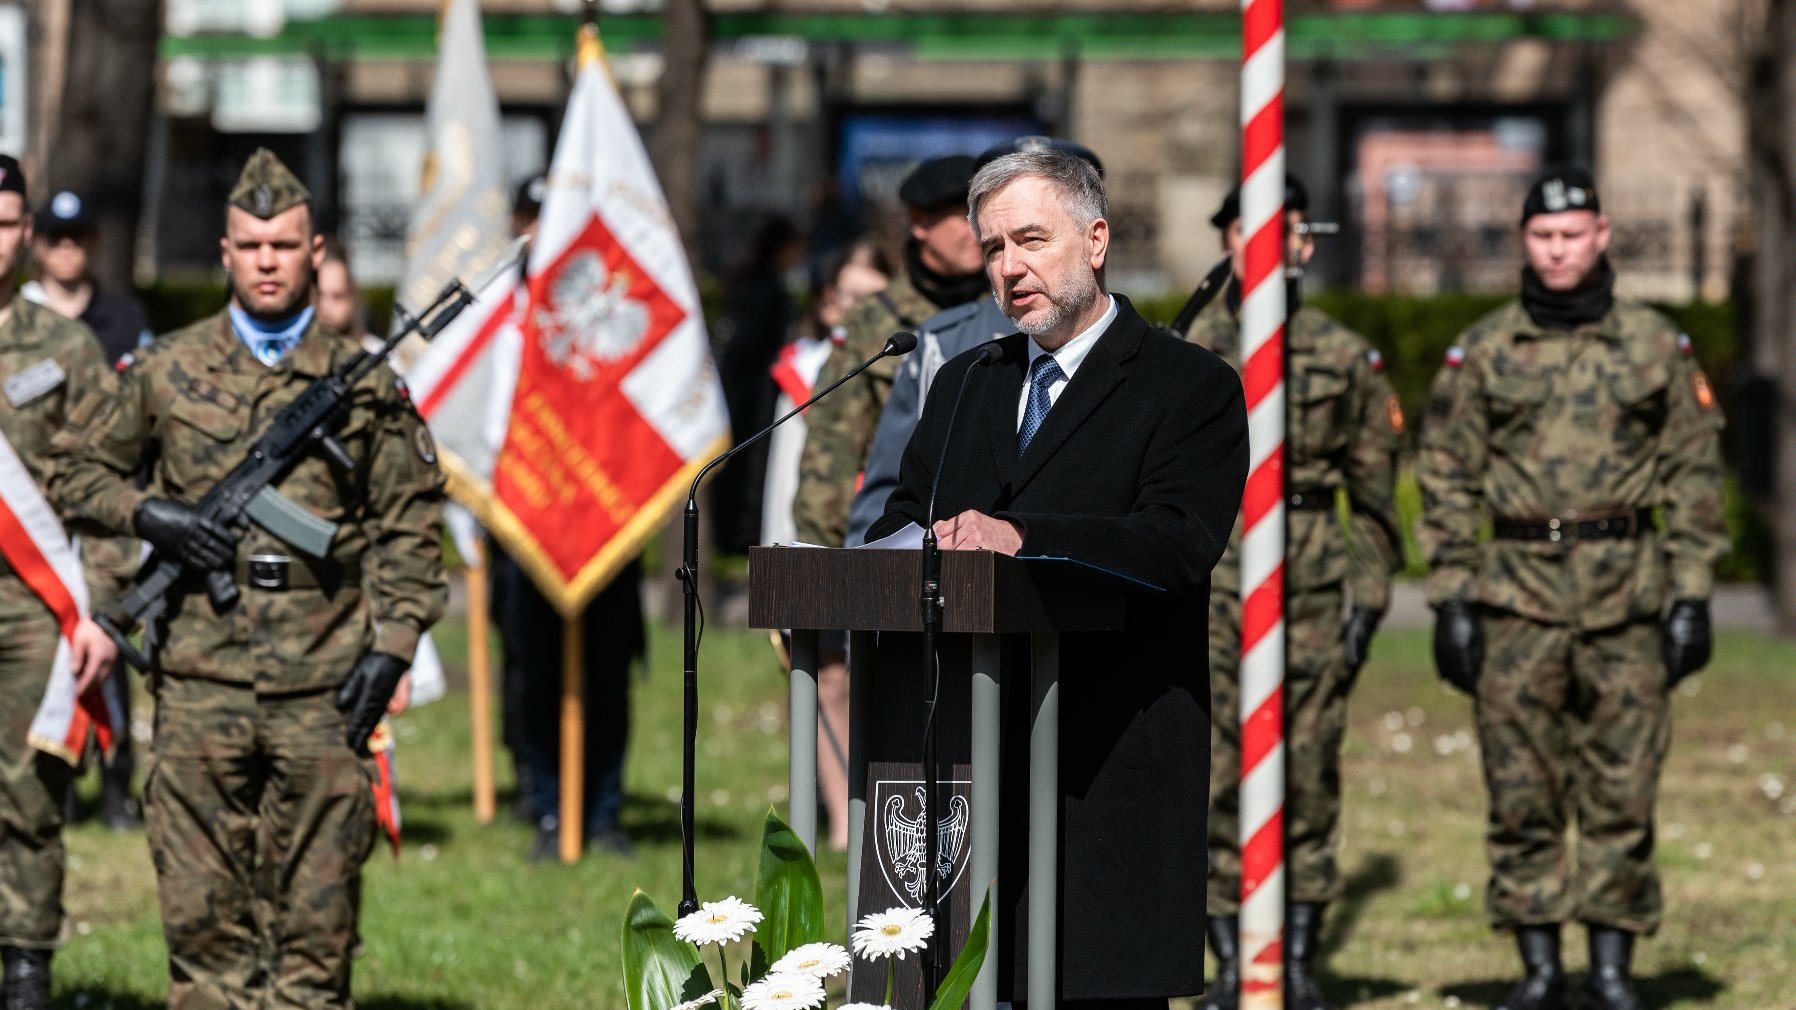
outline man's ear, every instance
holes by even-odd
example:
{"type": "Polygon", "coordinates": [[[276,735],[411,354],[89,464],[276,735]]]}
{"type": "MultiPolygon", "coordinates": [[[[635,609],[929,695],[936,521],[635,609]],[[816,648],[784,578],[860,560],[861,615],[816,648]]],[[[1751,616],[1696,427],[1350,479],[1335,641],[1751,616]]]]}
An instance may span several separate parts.
{"type": "Polygon", "coordinates": [[[1598,214],[1596,221],[1596,242],[1599,252],[1606,252],[1610,244],[1612,236],[1609,219],[1606,214],[1598,214]]]}
{"type": "Polygon", "coordinates": [[[315,274],[321,269],[325,259],[325,240],[322,234],[314,233],[311,238],[312,246],[310,256],[312,269],[315,274]]]}
{"type": "Polygon", "coordinates": [[[1110,237],[1109,225],[1106,219],[1098,217],[1087,228],[1087,239],[1091,249],[1089,264],[1094,271],[1102,271],[1105,265],[1110,237]]]}

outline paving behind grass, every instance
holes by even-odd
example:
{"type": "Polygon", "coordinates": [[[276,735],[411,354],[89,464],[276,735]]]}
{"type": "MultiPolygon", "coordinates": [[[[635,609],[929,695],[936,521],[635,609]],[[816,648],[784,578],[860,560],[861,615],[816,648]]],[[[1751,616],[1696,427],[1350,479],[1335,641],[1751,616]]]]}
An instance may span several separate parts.
{"type": "MultiPolygon", "coordinates": [[[[622,1010],[617,927],[630,893],[640,886],[671,910],[679,891],[678,824],[680,653],[677,635],[655,633],[652,676],[637,685],[625,820],[639,847],[633,861],[595,854],[576,867],[526,863],[531,829],[507,819],[482,827],[471,817],[466,697],[459,692],[399,720],[399,769],[408,842],[401,863],[379,849],[369,864],[356,988],[360,1005],[375,1010],[515,1007],[622,1010]]],[[[1466,702],[1432,680],[1423,631],[1397,631],[1381,637],[1355,698],[1346,764],[1346,874],[1349,897],[1329,919],[1326,976],[1342,1007],[1489,1006],[1503,993],[1514,967],[1508,938],[1491,934],[1482,917],[1482,792],[1466,702]]],[[[1679,693],[1674,747],[1660,813],[1659,861],[1665,872],[1668,924],[1637,958],[1649,1006],[1796,1009],[1796,646],[1742,633],[1723,636],[1715,669],[1679,693]]],[[[714,628],[705,640],[698,871],[702,896],[749,895],[759,824],[769,804],[785,804],[784,681],[762,634],[714,628]]],[[[151,869],[141,835],[117,835],[88,823],[71,831],[68,907],[74,936],[56,960],[58,1007],[137,1008],[163,1004],[165,972],[151,869]]],[[[840,921],[842,857],[825,853],[822,863],[832,921],[840,921]]],[[[465,653],[457,628],[447,628],[441,644],[453,668],[465,653]]],[[[1584,967],[1581,936],[1567,936],[1571,968],[1584,967]]]]}

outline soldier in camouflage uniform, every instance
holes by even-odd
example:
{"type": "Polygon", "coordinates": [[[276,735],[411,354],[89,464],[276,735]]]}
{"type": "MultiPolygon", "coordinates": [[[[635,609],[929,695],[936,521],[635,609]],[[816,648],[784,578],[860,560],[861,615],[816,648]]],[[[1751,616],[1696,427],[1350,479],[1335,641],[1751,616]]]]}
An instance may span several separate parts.
{"type": "MultiPolygon", "coordinates": [[[[904,252],[905,269],[885,290],[863,301],[844,320],[845,341],[831,351],[812,388],[822,390],[881,349],[895,330],[912,330],[939,310],[990,295],[982,258],[966,215],[966,193],[976,165],[972,156],[948,156],[924,162],[903,181],[898,192],[910,212],[910,237],[904,252]]],[[[902,359],[889,357],[876,362],[852,382],[810,408],[806,415],[807,437],[801,458],[799,485],[792,505],[798,541],[831,547],[843,547],[849,511],[887,396],[902,359]]]]}
{"type": "MultiPolygon", "coordinates": [[[[1300,305],[1295,276],[1289,285],[1287,454],[1286,649],[1286,797],[1284,809],[1287,845],[1286,1005],[1296,1010],[1327,1006],[1311,974],[1324,906],[1339,897],[1340,758],[1348,697],[1389,599],[1391,576],[1401,563],[1401,543],[1394,497],[1395,461],[1404,420],[1379,355],[1365,340],[1314,308],[1300,305]],[[1345,496],[1348,518],[1343,531],[1339,499],[1345,496]]],[[[1238,1006],[1240,971],[1238,929],[1241,865],[1239,836],[1241,585],[1238,530],[1212,576],[1209,648],[1213,714],[1209,833],[1208,932],[1219,966],[1204,1007],[1238,1006]]],[[[1188,338],[1240,364],[1239,288],[1243,246],[1237,189],[1212,218],[1235,262],[1235,279],[1194,319],[1188,338]]],[[[1288,178],[1286,196],[1289,273],[1297,275],[1315,250],[1303,227],[1308,198],[1297,180],[1288,178]]]]}
{"type": "Polygon", "coordinates": [[[148,832],[159,882],[173,1008],[350,1007],[350,960],[356,937],[361,867],[375,836],[366,741],[386,708],[423,631],[440,616],[446,597],[439,538],[443,484],[428,431],[388,369],[377,369],[357,387],[339,438],[353,465],[342,472],[318,457],[301,461],[278,485],[278,491],[312,514],[340,525],[326,559],[309,559],[254,525],[240,535],[202,519],[189,506],[239,462],[272,415],[360,348],[312,320],[312,280],[323,253],[306,189],[265,149],[252,156],[230,198],[221,250],[233,294],[226,310],[158,340],[123,371],[117,397],[85,400],[57,439],[52,494],[72,516],[96,528],[137,531],[162,557],[180,560],[193,574],[153,629],[156,730],[145,790],[148,832]],[[232,571],[241,599],[222,610],[208,599],[199,572],[232,571]],[[141,491],[129,476],[142,458],[154,460],[141,491]]]}
{"type": "Polygon", "coordinates": [[[1669,740],[1668,689],[1707,662],[1712,643],[1707,606],[1714,563],[1725,550],[1718,412],[1713,389],[1674,324],[1643,306],[1615,299],[1606,249],[1610,230],[1588,171],[1571,167],[1550,172],[1531,187],[1521,219],[1527,262],[1520,296],[1460,334],[1431,390],[1417,466],[1425,509],[1420,536],[1432,568],[1427,596],[1437,611],[1434,651],[1442,675],[1473,697],[1490,806],[1485,845],[1493,868],[1486,899],[1494,926],[1514,931],[1526,975],[1501,1005],[1508,1010],[1563,1006],[1560,923],[1576,919],[1588,928],[1591,967],[1582,1006],[1604,1010],[1633,1010],[1641,1005],[1629,979],[1633,938],[1659,926],[1662,894],[1652,860],[1654,803],[1669,740]],[[1574,856],[1565,838],[1575,813],[1579,839],[1574,856]],[[1480,528],[1488,518],[1493,538],[1481,543],[1480,528]]]}
{"type": "MultiPolygon", "coordinates": [[[[0,726],[0,960],[4,963],[3,990],[6,1010],[48,1010],[51,953],[61,938],[65,854],[61,834],[72,763],[79,756],[31,738],[32,720],[45,696],[61,634],[57,617],[0,551],[0,726]]],[[[31,235],[31,222],[25,211],[25,180],[16,159],[0,155],[0,392],[0,432],[41,490],[47,477],[51,439],[74,405],[89,395],[109,396],[115,385],[99,344],[90,329],[18,296],[16,281],[21,255],[31,235]]],[[[89,539],[80,545],[91,609],[111,604],[135,561],[125,542],[89,539]]],[[[110,671],[117,649],[92,620],[82,619],[72,639],[71,662],[80,688],[110,671]]]]}

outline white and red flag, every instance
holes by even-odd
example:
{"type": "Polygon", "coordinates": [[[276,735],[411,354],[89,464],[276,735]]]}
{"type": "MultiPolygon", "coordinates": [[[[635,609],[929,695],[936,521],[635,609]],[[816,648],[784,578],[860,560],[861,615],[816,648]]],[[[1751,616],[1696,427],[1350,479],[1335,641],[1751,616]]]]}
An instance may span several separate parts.
{"type": "Polygon", "coordinates": [[[637,130],[607,70],[595,27],[582,29],[578,72],[547,181],[517,326],[515,378],[508,390],[496,379],[495,395],[505,409],[488,410],[489,431],[503,424],[483,519],[564,615],[576,615],[661,525],[703,463],[728,445],[728,424],[719,381],[709,351],[698,293],[677,231],[637,130]]]}
{"type": "Polygon", "coordinates": [[[48,687],[28,731],[30,744],[73,765],[78,761],[90,731],[96,732],[102,749],[110,751],[114,732],[113,720],[98,682],[77,699],[75,674],[71,660],[73,635],[80,620],[87,615],[88,594],[77,552],[25,465],[4,435],[0,435],[0,551],[10,569],[42,600],[58,622],[61,636],[55,653],[48,687]]]}

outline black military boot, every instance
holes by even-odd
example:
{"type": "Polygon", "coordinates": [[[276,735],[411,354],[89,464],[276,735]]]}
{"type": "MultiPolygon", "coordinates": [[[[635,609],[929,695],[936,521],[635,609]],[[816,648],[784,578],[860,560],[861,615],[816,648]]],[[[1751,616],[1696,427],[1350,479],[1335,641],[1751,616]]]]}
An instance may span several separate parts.
{"type": "Polygon", "coordinates": [[[1311,972],[1319,944],[1324,905],[1317,903],[1293,903],[1288,906],[1285,928],[1284,970],[1285,1010],[1332,1010],[1311,972]]]}
{"type": "Polygon", "coordinates": [[[1559,924],[1519,926],[1515,931],[1516,943],[1526,975],[1497,1005],[1496,1010],[1563,1010],[1564,975],[1561,956],[1561,935],[1559,924]]]}
{"type": "Polygon", "coordinates": [[[1217,959],[1216,974],[1198,1010],[1238,1010],[1240,983],[1239,919],[1233,916],[1212,916],[1207,919],[1207,930],[1210,946],[1217,959]]]}
{"type": "Polygon", "coordinates": [[[1583,1010],[1643,1010],[1643,1005],[1633,986],[1631,978],[1631,958],[1634,935],[1624,930],[1604,926],[1590,925],[1588,929],[1590,967],[1583,988],[1583,1010]]]}
{"type": "Polygon", "coordinates": [[[50,1010],[50,950],[0,947],[0,961],[3,965],[4,1010],[50,1010]]]}
{"type": "Polygon", "coordinates": [[[120,761],[101,766],[101,790],[99,814],[101,820],[108,828],[118,831],[129,831],[141,827],[142,823],[139,805],[130,795],[131,766],[128,761],[120,761]]]}

